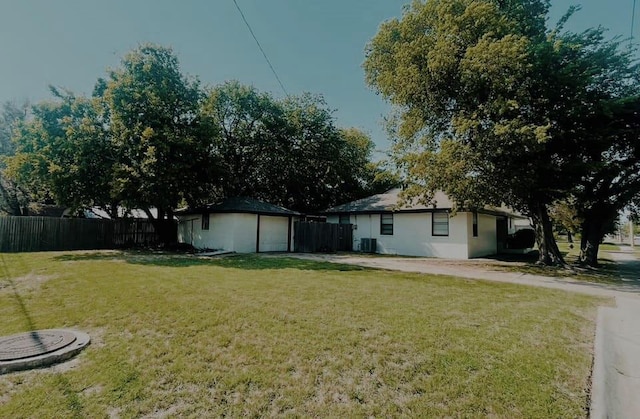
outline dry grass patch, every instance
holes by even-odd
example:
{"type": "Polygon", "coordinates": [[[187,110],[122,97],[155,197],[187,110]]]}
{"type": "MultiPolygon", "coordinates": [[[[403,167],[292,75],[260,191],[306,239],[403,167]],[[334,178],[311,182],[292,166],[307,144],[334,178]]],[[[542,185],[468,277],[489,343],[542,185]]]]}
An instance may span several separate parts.
{"type": "Polygon", "coordinates": [[[21,304],[13,294],[0,294],[0,335],[24,331],[29,322],[37,328],[72,327],[99,335],[99,345],[92,345],[79,356],[75,367],[66,371],[46,370],[16,373],[0,377],[0,394],[6,394],[0,407],[0,417],[32,416],[125,417],[156,416],[440,416],[572,417],[585,415],[596,307],[601,300],[559,291],[416,274],[391,272],[287,258],[239,256],[208,260],[184,256],[97,252],[93,253],[53,253],[0,255],[10,278],[45,272],[56,277],[20,294],[21,304]]]}

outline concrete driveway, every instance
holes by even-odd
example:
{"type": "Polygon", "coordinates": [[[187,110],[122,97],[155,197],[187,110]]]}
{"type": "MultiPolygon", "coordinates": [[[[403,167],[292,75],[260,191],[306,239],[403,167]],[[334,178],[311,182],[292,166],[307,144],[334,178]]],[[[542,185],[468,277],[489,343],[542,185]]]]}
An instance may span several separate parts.
{"type": "Polygon", "coordinates": [[[577,292],[596,296],[613,297],[616,302],[616,307],[600,307],[598,314],[594,353],[594,363],[592,379],[590,418],[640,418],[640,262],[631,248],[624,245],[619,252],[609,252],[617,263],[624,282],[615,285],[578,282],[569,276],[565,278],[550,277],[500,270],[504,262],[487,259],[477,259],[466,261],[439,259],[393,257],[382,256],[378,257],[352,254],[288,254],[293,257],[400,271],[433,274],[511,283],[577,292]]]}

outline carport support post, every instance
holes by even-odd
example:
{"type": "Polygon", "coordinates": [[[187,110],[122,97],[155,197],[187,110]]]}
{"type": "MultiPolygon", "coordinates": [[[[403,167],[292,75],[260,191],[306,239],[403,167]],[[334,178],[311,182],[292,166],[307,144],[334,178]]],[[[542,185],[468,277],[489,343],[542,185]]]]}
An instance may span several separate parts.
{"type": "Polygon", "coordinates": [[[256,240],[256,253],[259,253],[259,249],[260,231],[260,214],[257,214],[257,221],[256,240]]]}

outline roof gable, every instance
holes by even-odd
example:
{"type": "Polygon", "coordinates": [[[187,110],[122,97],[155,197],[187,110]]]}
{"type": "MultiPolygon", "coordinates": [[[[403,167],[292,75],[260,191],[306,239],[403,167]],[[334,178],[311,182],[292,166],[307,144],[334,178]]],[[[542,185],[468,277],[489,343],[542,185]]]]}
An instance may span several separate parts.
{"type": "Polygon", "coordinates": [[[419,203],[412,204],[408,203],[398,206],[400,199],[399,195],[402,190],[401,188],[395,188],[380,194],[374,195],[327,209],[324,213],[367,213],[396,211],[400,212],[405,211],[432,211],[435,209],[449,209],[453,208],[453,202],[442,192],[436,192],[433,200],[435,205],[429,206],[419,203]]]}
{"type": "Polygon", "coordinates": [[[177,215],[197,214],[206,213],[251,213],[265,215],[275,215],[286,216],[301,215],[298,212],[251,198],[243,197],[227,198],[218,203],[210,204],[204,207],[196,208],[187,208],[176,211],[177,215]]]}
{"type": "MultiPolygon", "coordinates": [[[[394,188],[386,192],[357,200],[344,204],[330,208],[324,211],[325,214],[366,213],[397,212],[431,212],[441,210],[452,210],[455,206],[454,202],[442,191],[437,191],[434,195],[433,200],[434,204],[428,206],[421,203],[405,203],[402,205],[397,205],[401,202],[400,195],[402,188],[394,188]]],[[[498,208],[487,206],[477,212],[498,216],[508,216],[518,218],[526,218],[526,217],[513,211],[513,210],[504,206],[498,208]]],[[[460,208],[459,211],[465,211],[460,208]]]]}

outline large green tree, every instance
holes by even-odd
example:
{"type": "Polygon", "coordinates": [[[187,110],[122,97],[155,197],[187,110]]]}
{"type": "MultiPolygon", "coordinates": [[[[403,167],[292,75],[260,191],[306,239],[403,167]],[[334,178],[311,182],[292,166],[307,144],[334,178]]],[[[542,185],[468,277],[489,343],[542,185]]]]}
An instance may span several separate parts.
{"type": "Polygon", "coordinates": [[[107,79],[99,82],[96,92],[104,102],[103,122],[108,125],[110,140],[117,156],[114,166],[113,195],[119,197],[126,206],[145,209],[151,219],[163,219],[171,216],[172,211],[184,200],[197,201],[214,179],[215,166],[209,139],[211,133],[206,125],[201,123],[200,104],[202,96],[198,81],[186,78],[180,71],[178,60],[171,49],[153,45],[143,45],[126,55],[120,67],[110,72],[107,79]],[[151,213],[150,208],[157,208],[157,217],[151,213]]]}
{"type": "Polygon", "coordinates": [[[611,99],[626,81],[621,75],[626,71],[623,61],[609,57],[619,57],[615,43],[604,42],[601,30],[592,30],[579,34],[563,33],[562,26],[574,10],[570,11],[554,29],[548,30],[545,25],[550,2],[542,0],[431,0],[424,3],[416,0],[401,17],[384,23],[369,45],[364,66],[368,83],[394,104],[395,113],[391,120],[395,128],[394,157],[412,184],[407,194],[427,201],[436,189],[444,190],[463,208],[506,204],[529,215],[533,219],[541,262],[547,264],[564,264],[563,258],[556,245],[548,209],[553,202],[567,198],[585,174],[583,137],[588,133],[588,119],[602,111],[602,102],[611,99]]]}
{"type": "Polygon", "coordinates": [[[0,114],[0,213],[17,216],[27,214],[31,196],[24,186],[20,184],[14,179],[10,177],[6,166],[7,160],[15,154],[15,145],[12,138],[18,128],[26,119],[28,114],[29,106],[27,102],[19,103],[12,101],[4,102],[0,114]]]}
{"type": "Polygon", "coordinates": [[[374,189],[388,187],[390,177],[384,178],[382,169],[370,161],[374,145],[369,136],[357,129],[341,129],[336,126],[333,115],[321,97],[306,94],[279,100],[254,88],[235,82],[227,82],[209,90],[202,110],[208,124],[213,125],[218,135],[213,137],[213,146],[220,161],[221,175],[211,199],[230,196],[248,196],[304,212],[315,211],[360,197],[374,189]]]}
{"type": "Polygon", "coordinates": [[[583,166],[583,176],[573,192],[577,214],[581,220],[581,246],[580,259],[581,263],[592,266],[598,266],[597,258],[599,246],[606,234],[612,231],[621,211],[632,204],[640,194],[640,107],[639,84],[630,77],[625,88],[632,90],[604,103],[604,110],[589,119],[588,124],[591,128],[583,138],[581,162],[583,166]]]}
{"type": "Polygon", "coordinates": [[[367,134],[355,128],[341,129],[336,126],[332,112],[321,97],[306,94],[301,96],[287,98],[283,104],[285,114],[290,157],[286,173],[286,183],[287,193],[286,204],[303,212],[320,210],[361,197],[369,192],[369,181],[378,169],[370,164],[374,143],[367,134]]]}
{"type": "Polygon", "coordinates": [[[248,196],[276,203],[283,192],[278,187],[282,184],[279,180],[287,157],[284,113],[280,105],[270,94],[262,93],[252,87],[243,85],[236,81],[231,81],[208,89],[202,112],[206,122],[219,134],[211,138],[212,147],[220,159],[220,178],[208,199],[213,201],[219,198],[233,196],[248,196]],[[278,172],[278,177],[269,175],[278,172]]]}
{"type": "Polygon", "coordinates": [[[177,58],[170,49],[153,45],[142,45],[125,56],[120,67],[110,71],[106,79],[98,79],[91,99],[53,89],[55,100],[40,103],[33,108],[33,118],[23,124],[14,136],[17,154],[8,160],[11,173],[37,190],[52,196],[58,203],[78,209],[96,205],[106,209],[115,217],[119,206],[144,209],[163,234],[162,220],[169,217],[178,204],[203,202],[216,180],[217,165],[210,138],[216,135],[213,126],[202,122],[201,107],[202,92],[197,81],[186,78],[180,71],[177,58]]]}
{"type": "Polygon", "coordinates": [[[10,173],[48,198],[75,209],[98,206],[117,216],[119,208],[142,208],[163,233],[162,220],[171,216],[174,209],[185,204],[193,206],[231,196],[248,196],[306,212],[321,209],[387,188],[396,179],[379,165],[370,161],[374,145],[368,135],[356,129],[341,129],[336,126],[333,115],[321,97],[307,94],[280,100],[233,81],[202,91],[198,82],[181,75],[177,59],[170,49],[152,45],[143,45],[125,56],[120,66],[98,81],[91,97],[76,96],[70,92],[53,89],[54,99],[33,106],[33,118],[21,124],[13,135],[16,147],[16,154],[8,160],[10,173]]]}
{"type": "Polygon", "coordinates": [[[113,216],[117,216],[118,200],[111,195],[111,186],[115,158],[106,127],[98,116],[100,110],[99,99],[89,99],[76,96],[69,92],[51,88],[55,100],[38,103],[32,107],[32,117],[18,126],[14,132],[15,154],[9,161],[9,172],[13,179],[24,185],[41,201],[52,200],[73,210],[96,206],[103,208],[113,216]]]}

